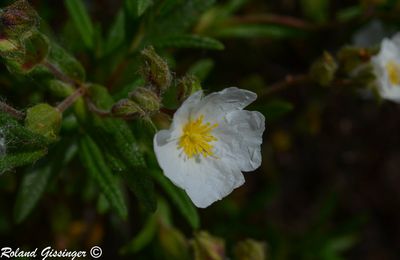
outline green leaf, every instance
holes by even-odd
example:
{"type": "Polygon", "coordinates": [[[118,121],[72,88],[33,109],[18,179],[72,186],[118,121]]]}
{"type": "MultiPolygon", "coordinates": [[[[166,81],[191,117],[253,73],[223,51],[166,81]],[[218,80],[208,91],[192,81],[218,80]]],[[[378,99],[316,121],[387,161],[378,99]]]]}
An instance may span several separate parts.
{"type": "Polygon", "coordinates": [[[18,167],[33,163],[35,162],[42,157],[47,154],[47,150],[43,149],[44,150],[40,150],[32,151],[15,153],[9,154],[9,153],[4,156],[5,157],[0,158],[0,173],[3,173],[12,169],[18,167]]]}
{"type": "Polygon", "coordinates": [[[149,216],[146,222],[143,227],[133,240],[128,243],[128,244],[121,248],[120,253],[124,255],[127,254],[132,254],[136,253],[140,251],[152,241],[156,233],[157,229],[157,218],[155,214],[152,214],[154,215],[149,216]]]}
{"type": "Polygon", "coordinates": [[[157,171],[158,172],[154,172],[153,176],[155,179],[164,190],[171,199],[182,215],[186,219],[193,229],[199,229],[200,221],[198,213],[196,209],[191,201],[188,197],[186,193],[181,189],[172,184],[162,173],[157,171]]]}
{"type": "Polygon", "coordinates": [[[18,193],[14,210],[14,216],[16,223],[21,223],[29,214],[37,203],[44,191],[47,185],[51,175],[51,170],[50,166],[46,166],[29,172],[23,177],[20,189],[18,193]]]}
{"type": "Polygon", "coordinates": [[[53,152],[49,154],[53,156],[48,160],[52,163],[32,169],[30,169],[24,176],[21,185],[18,191],[16,202],[14,208],[14,218],[17,224],[25,220],[37,204],[39,200],[42,196],[51,178],[61,171],[72,159],[77,154],[77,145],[74,143],[71,144],[70,140],[66,140],[56,145],[53,152]]]}
{"type": "Polygon", "coordinates": [[[110,169],[104,159],[104,157],[98,146],[96,144],[89,136],[84,136],[80,141],[80,155],[83,163],[86,168],[97,183],[108,200],[110,204],[116,211],[121,218],[126,219],[128,214],[127,207],[121,190],[118,184],[118,181],[112,173],[110,169]]]}
{"type": "Polygon", "coordinates": [[[7,114],[0,112],[0,133],[2,141],[2,152],[0,158],[0,174],[11,169],[28,164],[33,163],[43,156],[47,153],[47,146],[49,145],[50,141],[44,137],[38,134],[32,132],[21,125],[7,114]]]}
{"type": "Polygon", "coordinates": [[[120,46],[121,45],[122,45],[125,39],[125,13],[122,11],[120,11],[117,16],[110,30],[105,44],[105,48],[104,51],[106,55],[110,53],[120,46]]]}
{"type": "Polygon", "coordinates": [[[263,113],[266,118],[267,122],[268,121],[276,120],[282,117],[288,113],[293,110],[293,105],[290,103],[286,101],[282,100],[274,100],[262,105],[255,105],[255,106],[253,110],[261,111],[259,112],[263,113]]]}
{"type": "Polygon", "coordinates": [[[203,59],[198,61],[189,68],[188,73],[189,74],[196,76],[200,81],[204,81],[208,76],[214,67],[214,61],[211,59],[203,59]]]}
{"type": "Polygon", "coordinates": [[[300,31],[300,30],[283,26],[276,25],[262,24],[264,25],[258,24],[249,24],[247,25],[234,25],[229,27],[225,27],[217,29],[211,34],[215,37],[230,38],[230,37],[239,38],[267,38],[278,39],[285,38],[296,37],[304,35],[304,32],[300,31]]]}
{"type": "Polygon", "coordinates": [[[86,9],[82,0],[65,0],[65,2],[67,9],[76,29],[80,34],[85,45],[90,49],[92,49],[94,45],[94,39],[95,33],[94,28],[86,9]]]}
{"type": "Polygon", "coordinates": [[[224,46],[221,42],[217,40],[212,38],[195,35],[175,35],[171,36],[154,40],[154,44],[156,47],[167,48],[165,47],[188,48],[210,49],[212,50],[223,50],[224,46]]]}
{"type": "Polygon", "coordinates": [[[127,8],[131,15],[135,18],[137,18],[143,15],[146,10],[152,5],[153,1],[151,0],[125,0],[125,3],[127,8]]]}
{"type": "Polygon", "coordinates": [[[80,81],[85,81],[85,71],[83,67],[78,60],[61,47],[53,42],[51,42],[50,51],[49,56],[47,57],[49,65],[50,64],[70,78],[80,81]]]}
{"type": "MultiPolygon", "coordinates": [[[[93,115],[85,125],[86,129],[94,139],[97,144],[105,151],[106,159],[113,169],[116,172],[122,177],[139,200],[148,210],[153,211],[156,209],[156,203],[154,187],[148,172],[145,167],[145,162],[135,137],[126,122],[122,120],[113,118],[103,118],[93,115]]],[[[93,85],[88,90],[88,94],[91,96],[94,103],[99,109],[109,110],[114,103],[112,98],[103,86],[93,85]]]]}
{"type": "Polygon", "coordinates": [[[154,41],[151,39],[157,39],[163,37],[167,35],[176,35],[182,33],[188,29],[199,19],[202,14],[212,6],[215,2],[215,0],[192,0],[188,1],[178,1],[181,3],[173,5],[169,12],[165,12],[156,19],[163,22],[154,23],[153,27],[149,28],[149,32],[148,33],[149,37],[148,42],[154,45],[154,41]]]}

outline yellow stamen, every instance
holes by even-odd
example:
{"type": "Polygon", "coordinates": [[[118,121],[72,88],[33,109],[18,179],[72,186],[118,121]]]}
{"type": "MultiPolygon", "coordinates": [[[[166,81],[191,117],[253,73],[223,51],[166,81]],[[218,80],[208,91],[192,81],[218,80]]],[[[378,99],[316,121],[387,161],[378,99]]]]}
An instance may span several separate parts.
{"type": "Polygon", "coordinates": [[[210,123],[203,123],[204,115],[201,115],[198,119],[194,121],[190,120],[183,128],[183,133],[179,140],[178,146],[183,149],[183,150],[189,158],[200,154],[205,157],[213,155],[213,145],[209,143],[218,140],[210,132],[218,126],[218,124],[211,125],[210,123]]]}
{"type": "Polygon", "coordinates": [[[399,85],[400,83],[400,64],[394,61],[395,60],[390,60],[386,65],[386,69],[388,74],[389,80],[392,85],[399,85]]]}

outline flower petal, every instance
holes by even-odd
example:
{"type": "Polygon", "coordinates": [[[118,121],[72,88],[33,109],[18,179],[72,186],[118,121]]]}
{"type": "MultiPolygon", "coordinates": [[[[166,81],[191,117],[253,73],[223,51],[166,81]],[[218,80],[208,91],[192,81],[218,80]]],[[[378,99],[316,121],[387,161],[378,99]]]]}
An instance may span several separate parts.
{"type": "Polygon", "coordinates": [[[379,88],[378,89],[380,94],[383,98],[391,100],[395,102],[400,102],[400,85],[394,85],[390,83],[386,67],[387,63],[391,60],[400,61],[400,50],[398,45],[397,47],[392,40],[388,39],[384,39],[382,42],[380,51],[377,55],[372,58],[371,62],[373,66],[379,88]]]}
{"type": "Polygon", "coordinates": [[[242,185],[245,180],[239,168],[228,160],[215,158],[205,158],[199,157],[195,159],[186,159],[184,155],[180,154],[178,149],[176,140],[169,141],[170,135],[170,131],[163,130],[157,133],[154,139],[154,148],[158,161],[166,176],[177,186],[185,190],[193,202],[197,207],[204,208],[228,195],[234,189],[242,185]]]}
{"type": "Polygon", "coordinates": [[[254,111],[239,110],[227,113],[220,127],[215,130],[215,134],[218,140],[215,146],[215,153],[217,157],[226,158],[230,158],[234,164],[236,164],[243,171],[252,171],[258,168],[261,164],[262,159],[261,152],[262,136],[265,129],[265,118],[261,113],[254,111]]]}
{"type": "Polygon", "coordinates": [[[212,120],[212,118],[220,118],[228,112],[242,109],[257,99],[257,95],[253,92],[235,87],[231,87],[223,90],[219,92],[215,92],[210,94],[205,97],[198,103],[197,107],[194,111],[193,117],[196,118],[199,114],[205,115],[205,120],[212,120]]]}
{"type": "Polygon", "coordinates": [[[187,122],[190,118],[190,116],[195,109],[197,109],[203,95],[203,91],[197,91],[191,95],[186,99],[175,113],[173,119],[172,127],[170,128],[175,128],[181,126],[182,124],[187,122]]]}

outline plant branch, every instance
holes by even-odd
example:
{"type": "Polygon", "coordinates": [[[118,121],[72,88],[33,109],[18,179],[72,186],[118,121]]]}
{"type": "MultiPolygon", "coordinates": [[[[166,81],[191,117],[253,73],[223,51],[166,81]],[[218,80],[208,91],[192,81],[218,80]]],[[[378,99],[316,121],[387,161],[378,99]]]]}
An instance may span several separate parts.
{"type": "Polygon", "coordinates": [[[296,28],[308,30],[312,30],[316,28],[317,27],[313,24],[308,22],[300,19],[288,16],[286,16],[271,14],[267,15],[262,14],[258,15],[252,15],[237,17],[233,17],[232,20],[235,23],[269,23],[283,25],[296,28]]]}
{"type": "Polygon", "coordinates": [[[20,111],[5,103],[0,101],[0,110],[6,113],[7,113],[18,120],[23,120],[25,117],[25,113],[20,111]]]}
{"type": "Polygon", "coordinates": [[[44,66],[52,72],[55,77],[62,81],[70,84],[79,88],[81,87],[81,83],[73,79],[66,75],[53,64],[51,63],[47,60],[46,59],[43,63],[44,66]]]}
{"type": "Polygon", "coordinates": [[[260,96],[265,97],[270,96],[276,93],[284,90],[288,88],[289,87],[294,86],[305,83],[310,81],[309,75],[305,74],[299,74],[297,75],[287,75],[284,80],[277,82],[273,84],[264,91],[262,91],[260,96]]]}
{"type": "Polygon", "coordinates": [[[62,101],[62,102],[58,104],[57,109],[61,112],[63,112],[73,104],[79,98],[85,94],[86,88],[83,86],[82,86],[79,88],[69,96],[62,101]]]}

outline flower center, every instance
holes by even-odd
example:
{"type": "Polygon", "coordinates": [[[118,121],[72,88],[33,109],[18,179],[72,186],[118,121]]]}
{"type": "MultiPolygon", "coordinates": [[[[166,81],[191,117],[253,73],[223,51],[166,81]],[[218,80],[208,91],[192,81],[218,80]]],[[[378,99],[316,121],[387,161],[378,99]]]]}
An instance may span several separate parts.
{"type": "Polygon", "coordinates": [[[386,65],[386,68],[388,75],[389,80],[392,85],[399,85],[400,83],[400,65],[396,62],[394,60],[390,60],[386,65]]]}
{"type": "Polygon", "coordinates": [[[218,140],[210,132],[218,126],[218,124],[211,125],[210,123],[203,123],[204,115],[201,115],[198,119],[194,121],[190,120],[183,128],[183,133],[179,140],[178,146],[183,149],[183,150],[189,158],[200,154],[205,157],[213,155],[213,145],[209,143],[218,140]]]}

